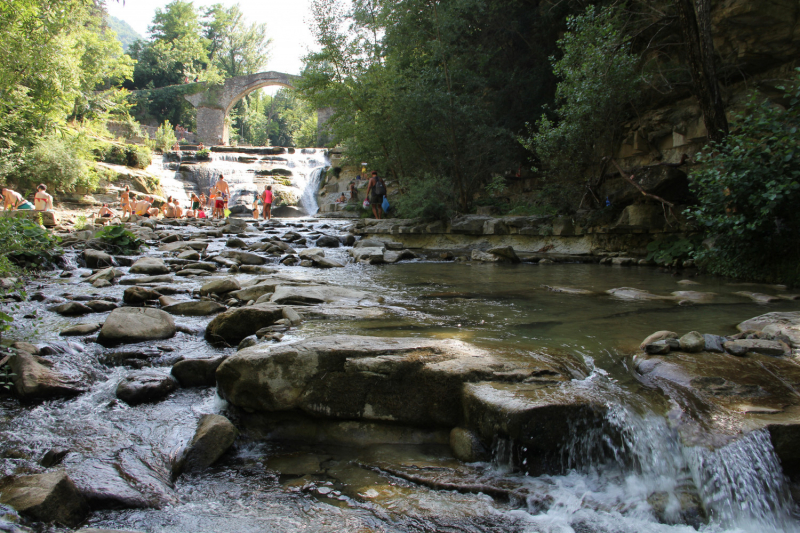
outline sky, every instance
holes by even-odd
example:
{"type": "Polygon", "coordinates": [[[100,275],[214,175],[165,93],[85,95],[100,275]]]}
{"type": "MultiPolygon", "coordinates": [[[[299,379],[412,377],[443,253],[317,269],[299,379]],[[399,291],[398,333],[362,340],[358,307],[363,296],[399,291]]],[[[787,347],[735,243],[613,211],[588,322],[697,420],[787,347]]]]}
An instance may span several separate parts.
{"type": "MultiPolygon", "coordinates": [[[[265,70],[294,74],[300,74],[302,67],[301,58],[306,55],[308,50],[314,46],[314,41],[308,26],[311,17],[310,8],[310,0],[194,0],[195,6],[200,7],[219,3],[228,6],[238,3],[249,22],[266,23],[268,37],[272,39],[271,56],[265,70]]],[[[163,8],[170,2],[167,0],[127,0],[118,2],[112,1],[105,3],[110,15],[125,21],[144,37],[148,37],[147,31],[157,8],[163,8]]]]}

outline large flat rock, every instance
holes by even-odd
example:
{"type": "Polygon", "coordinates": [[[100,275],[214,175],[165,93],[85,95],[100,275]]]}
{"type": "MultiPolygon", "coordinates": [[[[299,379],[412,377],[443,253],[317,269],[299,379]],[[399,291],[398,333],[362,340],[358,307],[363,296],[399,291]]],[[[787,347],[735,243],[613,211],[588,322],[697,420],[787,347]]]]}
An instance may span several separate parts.
{"type": "Polygon", "coordinates": [[[737,327],[740,331],[759,330],[771,335],[785,335],[791,341],[792,347],[796,349],[800,348],[800,311],[796,312],[777,312],[769,313],[750,319],[739,324],[737,327]]]}
{"type": "Polygon", "coordinates": [[[206,327],[205,338],[210,342],[216,344],[227,344],[233,346],[237,345],[242,339],[256,333],[259,329],[273,325],[276,321],[283,318],[282,307],[268,304],[257,304],[255,305],[232,309],[217,315],[206,327]]]}
{"type": "Polygon", "coordinates": [[[287,305],[310,305],[348,301],[352,303],[357,303],[363,300],[379,301],[379,298],[363,291],[325,285],[310,285],[300,286],[280,285],[276,287],[270,301],[273,303],[287,305]]]}
{"type": "Polygon", "coordinates": [[[258,345],[238,352],[223,363],[217,371],[218,392],[232,404],[249,411],[272,412],[300,410],[317,417],[373,421],[390,421],[418,427],[455,426],[463,419],[462,388],[464,383],[489,380],[506,381],[535,380],[545,376],[547,381],[559,382],[569,379],[568,371],[549,362],[529,359],[522,361],[500,359],[486,351],[457,340],[347,336],[329,336],[283,345],[258,345]]]}

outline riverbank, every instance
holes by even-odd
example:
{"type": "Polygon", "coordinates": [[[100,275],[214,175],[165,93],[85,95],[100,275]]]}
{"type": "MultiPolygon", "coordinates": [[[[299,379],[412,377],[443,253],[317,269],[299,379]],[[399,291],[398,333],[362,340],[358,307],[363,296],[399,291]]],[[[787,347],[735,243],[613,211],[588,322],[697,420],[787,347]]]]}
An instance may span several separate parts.
{"type": "MultiPolygon", "coordinates": [[[[77,490],[74,524],[152,531],[222,531],[234,523],[242,531],[286,530],[286,524],[320,530],[366,527],[382,531],[411,531],[426,527],[518,531],[549,520],[567,526],[583,515],[591,531],[607,531],[602,521],[613,518],[628,530],[661,531],[665,524],[716,524],[726,530],[746,519],[792,527],[790,485],[777,481],[759,496],[735,487],[739,476],[798,476],[792,440],[798,421],[796,354],[748,350],[739,355],[679,345],[669,354],[645,354],[637,345],[656,329],[724,335],[724,342],[765,341],[798,348],[797,317],[790,315],[750,323],[738,339],[732,325],[769,311],[790,313],[797,309],[796,296],[781,287],[741,287],[708,278],[676,279],[652,269],[605,268],[594,265],[421,261],[399,241],[382,240],[381,262],[373,261],[376,232],[358,240],[344,222],[307,219],[266,223],[233,218],[225,222],[142,220],[128,227],[150,247],[134,256],[99,250],[91,229],[65,235],[70,270],[32,280],[15,315],[16,329],[3,339],[20,341],[14,359],[16,400],[5,399],[8,416],[0,425],[0,437],[9,451],[0,460],[8,485],[49,481],[34,476],[64,473],[77,490]],[[750,517],[732,512],[687,471],[711,480],[714,461],[728,462],[733,498],[778,502],[750,517]],[[565,515],[561,505],[576,495],[571,482],[591,483],[591,470],[605,472],[591,499],[565,515]],[[737,445],[759,458],[761,473],[733,459],[737,445]],[[620,481],[633,475],[647,488],[633,493],[620,481]],[[652,456],[668,457],[668,467],[652,463],[652,456]]],[[[52,520],[29,509],[25,519],[52,520]]]]}

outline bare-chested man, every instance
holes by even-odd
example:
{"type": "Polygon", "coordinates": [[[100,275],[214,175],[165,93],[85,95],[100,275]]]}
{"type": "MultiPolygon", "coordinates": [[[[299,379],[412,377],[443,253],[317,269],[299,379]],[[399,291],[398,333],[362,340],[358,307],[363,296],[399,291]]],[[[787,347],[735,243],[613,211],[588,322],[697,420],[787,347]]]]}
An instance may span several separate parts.
{"type": "Polygon", "coordinates": [[[218,215],[220,219],[225,217],[224,211],[226,203],[230,195],[228,183],[224,181],[224,176],[220,175],[217,183],[212,188],[212,192],[216,193],[215,203],[214,207],[213,216],[215,219],[218,215]]]}

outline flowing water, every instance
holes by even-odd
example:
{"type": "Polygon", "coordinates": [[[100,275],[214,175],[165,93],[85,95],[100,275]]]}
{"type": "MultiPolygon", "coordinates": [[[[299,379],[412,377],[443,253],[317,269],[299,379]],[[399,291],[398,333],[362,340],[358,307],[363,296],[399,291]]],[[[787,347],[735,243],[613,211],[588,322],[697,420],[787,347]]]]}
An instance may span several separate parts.
{"type": "Polygon", "coordinates": [[[255,153],[260,149],[256,148],[245,152],[211,152],[209,162],[195,162],[191,155],[185,156],[186,160],[180,163],[174,161],[174,155],[166,154],[146,170],[159,177],[164,195],[177,198],[185,206],[190,204],[189,197],[191,193],[208,195],[210,189],[217,181],[220,174],[224,175],[231,192],[229,207],[240,205],[250,208],[255,197],[269,185],[292,204],[298,203],[312,216],[319,210],[316,197],[322,172],[330,164],[325,150],[316,148],[286,149],[287,153],[267,156],[255,153]]]}
{"type": "MultiPolygon", "coordinates": [[[[318,270],[276,265],[277,270],[295,277],[364,290],[383,297],[390,318],[355,320],[334,317],[307,321],[287,334],[284,343],[326,334],[452,338],[522,357],[538,358],[560,353],[577,357],[590,371],[579,384],[609,406],[602,425],[576,425],[561,456],[564,470],[560,475],[526,476],[513,456],[514,442],[496,441],[491,462],[464,464],[453,459],[446,444],[349,447],[261,440],[244,434],[220,463],[202,473],[180,476],[171,487],[169,463],[193,433],[200,414],[227,411],[213,389],[181,389],[161,403],[130,407],[115,398],[115,387],[127,370],[101,364],[112,350],[62,340],[56,332],[79,321],[44,311],[42,303],[24,302],[14,316],[37,315],[12,337],[49,345],[58,353],[49,357],[56,369],[68,375],[89,376],[88,392],[76,398],[26,406],[5,399],[0,420],[0,470],[5,474],[43,471],[36,461],[54,447],[70,448],[62,466],[75,478],[112,469],[136,478],[142,493],[161,507],[94,511],[89,526],[154,532],[431,531],[577,533],[702,532],[800,532],[800,523],[788,484],[766,431],[732,432],[716,447],[688,441],[682,431],[687,419],[704,417],[703,412],[644,386],[634,376],[631,357],[644,337],[655,330],[731,334],[737,323],[766,312],[798,310],[798,303],[789,300],[762,306],[733,293],[754,287],[732,285],[715,278],[697,276],[691,290],[715,293],[709,304],[680,305],[674,301],[626,301],[602,293],[611,288],[632,287],[663,295],[686,289],[675,277],[652,268],[625,268],[575,264],[535,265],[464,264],[415,261],[392,265],[374,266],[349,263],[342,269],[318,270]],[[446,490],[402,476],[402,472],[420,473],[451,486],[483,486],[487,490],[446,490]],[[543,286],[566,286],[594,291],[593,295],[572,295],[550,291],[543,286]]],[[[235,351],[211,347],[201,336],[208,318],[177,317],[183,331],[169,340],[124,349],[155,351],[153,366],[166,373],[177,358],[210,357],[235,351]]],[[[76,278],[51,277],[28,289],[28,294],[119,297],[120,287],[96,289],[76,278]]],[[[248,167],[228,153],[214,161],[229,177],[236,197],[246,198],[259,183],[248,167]]],[[[343,234],[344,223],[305,219],[280,228],[308,234],[343,234]]],[[[192,291],[206,280],[182,277],[175,286],[192,291]]],[[[215,171],[192,173],[191,183],[203,188],[215,171]]],[[[325,251],[328,256],[346,263],[346,248],[325,251]]],[[[224,239],[210,244],[209,253],[224,249],[224,239]]],[[[317,154],[301,154],[313,168],[317,154]]],[[[759,292],[779,293],[776,289],[760,287],[759,292]]]]}

